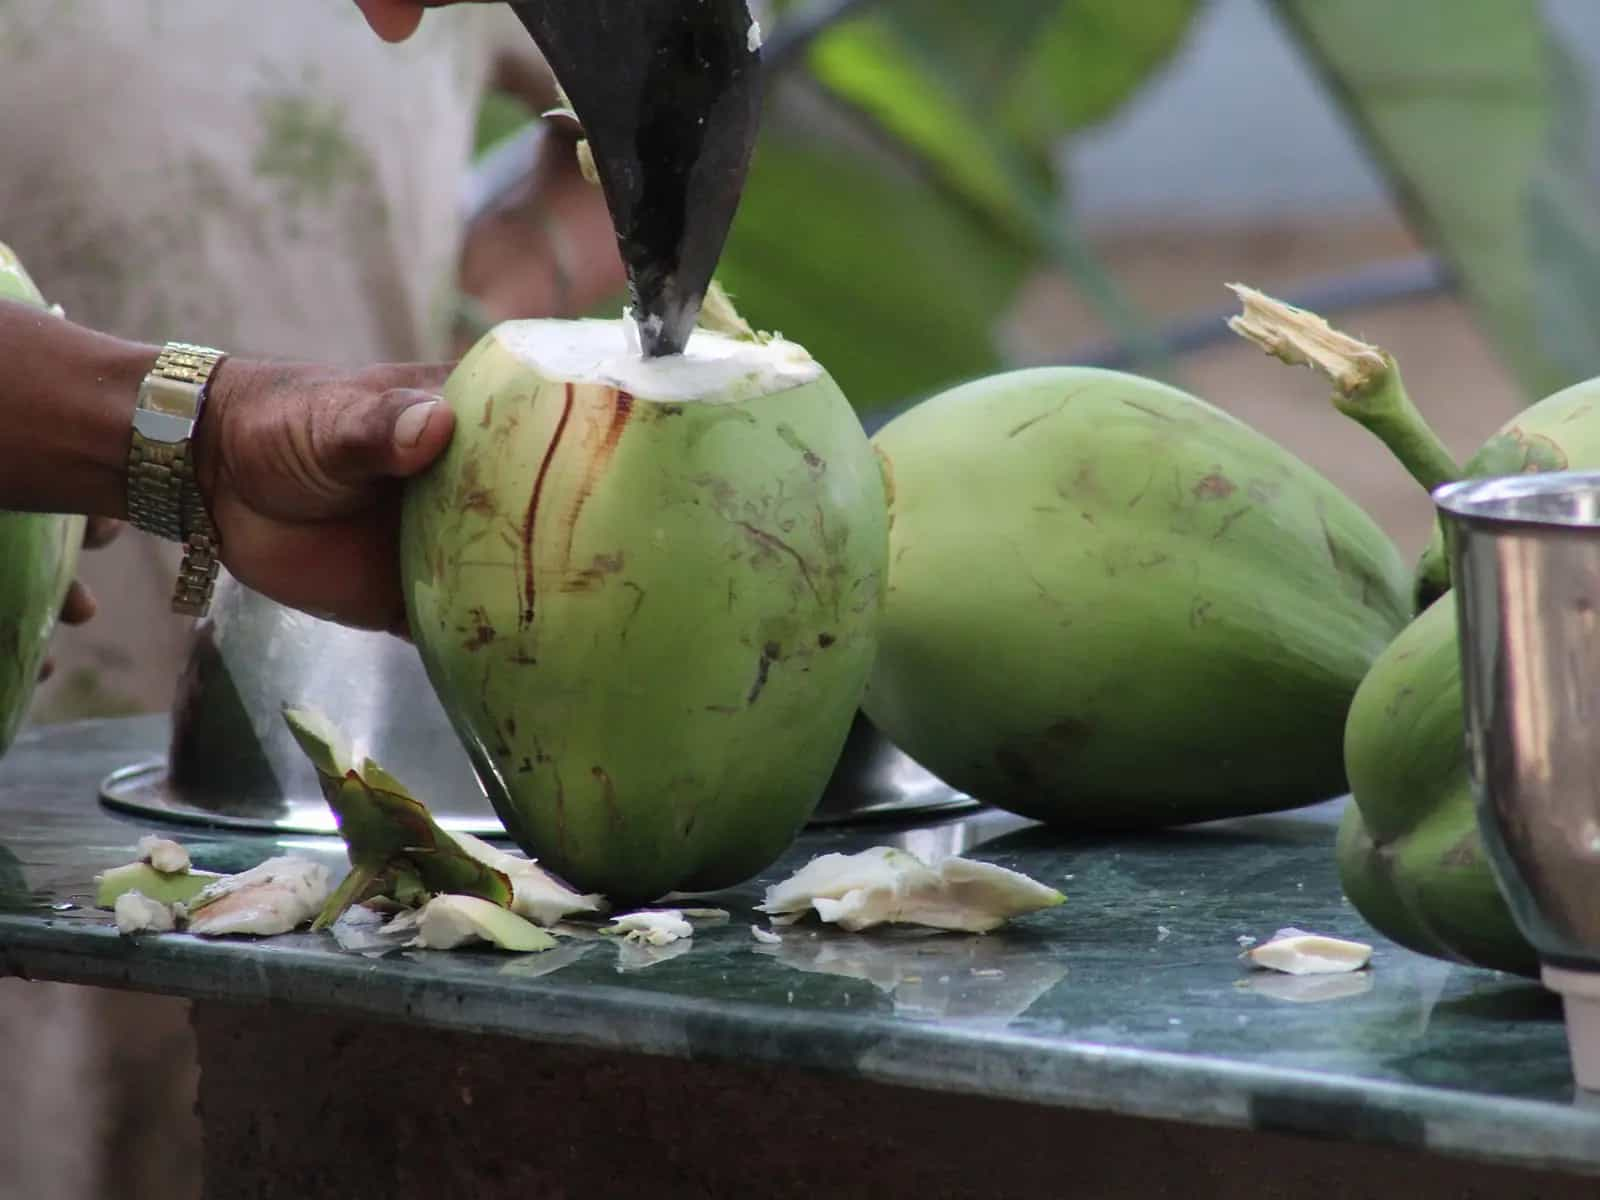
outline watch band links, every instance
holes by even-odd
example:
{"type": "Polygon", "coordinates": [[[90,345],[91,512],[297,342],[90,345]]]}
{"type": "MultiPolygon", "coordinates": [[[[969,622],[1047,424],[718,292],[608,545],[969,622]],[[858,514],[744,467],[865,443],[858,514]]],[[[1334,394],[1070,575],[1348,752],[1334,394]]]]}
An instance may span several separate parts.
{"type": "Polygon", "coordinates": [[[128,512],[133,525],[158,537],[183,543],[184,551],[171,602],[175,613],[201,617],[208,610],[219,568],[219,539],[194,478],[191,434],[202,413],[208,380],[224,356],[221,351],[174,341],[165,345],[141,386],[135,412],[128,475],[128,512]]]}

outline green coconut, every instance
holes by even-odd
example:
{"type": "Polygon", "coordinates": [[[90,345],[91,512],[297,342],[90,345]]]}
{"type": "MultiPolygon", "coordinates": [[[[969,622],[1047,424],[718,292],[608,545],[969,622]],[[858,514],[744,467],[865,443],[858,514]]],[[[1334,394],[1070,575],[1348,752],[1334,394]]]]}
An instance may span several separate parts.
{"type": "MultiPolygon", "coordinates": [[[[1460,478],[1494,477],[1572,469],[1589,470],[1600,468],[1600,376],[1568,386],[1531,406],[1504,423],[1465,464],[1459,473],[1460,478]]],[[[1418,608],[1425,607],[1449,589],[1450,581],[1442,528],[1436,520],[1433,535],[1418,564],[1416,582],[1418,608]]]]}
{"type": "Polygon", "coordinates": [[[430,679],[507,830],[523,849],[577,888],[626,904],[743,882],[779,857],[812,813],[843,746],[875,652],[888,552],[883,477],[858,419],[829,374],[800,347],[779,338],[748,338],[699,329],[682,355],[646,360],[630,342],[627,320],[506,322],[485,336],[458,365],[443,390],[457,423],[449,450],[406,491],[402,536],[403,580],[412,632],[430,679]]]}
{"type": "Polygon", "coordinates": [[[1346,786],[1340,738],[1351,697],[1365,672],[1408,617],[1408,572],[1395,546],[1357,505],[1302,461],[1236,418],[1176,388],[1116,371],[1054,366],[1001,374],[950,389],[886,424],[874,439],[891,478],[890,584],[880,651],[863,705],[868,718],[904,751],[951,784],[991,804],[1065,827],[1156,827],[1296,807],[1340,794],[1346,786]]]}
{"type": "MultiPolygon", "coordinates": [[[[8,749],[27,714],[55,624],[77,566],[86,521],[80,516],[0,512],[0,627],[0,756],[8,749]]],[[[0,242],[0,299],[45,307],[45,301],[13,251],[0,242]]]]}
{"type": "Polygon", "coordinates": [[[1346,762],[1353,798],[1342,819],[1336,853],[1342,887],[1353,905],[1377,930],[1402,945],[1430,956],[1533,976],[1538,974],[1537,954],[1518,930],[1494,878],[1482,844],[1464,746],[1463,704],[1454,597],[1447,595],[1433,603],[1377,660],[1352,702],[1346,734],[1346,762]]]}

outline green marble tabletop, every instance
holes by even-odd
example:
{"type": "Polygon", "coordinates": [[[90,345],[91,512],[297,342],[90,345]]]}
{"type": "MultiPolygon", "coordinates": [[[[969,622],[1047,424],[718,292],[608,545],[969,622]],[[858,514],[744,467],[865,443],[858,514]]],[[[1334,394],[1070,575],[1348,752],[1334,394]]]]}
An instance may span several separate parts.
{"type": "MultiPolygon", "coordinates": [[[[728,908],[732,920],[650,953],[602,939],[572,941],[544,954],[398,951],[379,957],[341,950],[328,934],[206,941],[183,934],[121,938],[107,914],[88,909],[95,872],[130,860],[138,836],[161,827],[102,807],[96,788],[110,771],[161,754],[167,729],[157,717],[31,730],[0,763],[0,973],[241,1002],[269,1001],[440,1027],[689,1059],[757,1060],[893,1083],[1037,1103],[1437,1150],[1492,1161],[1600,1173],[1600,1106],[1572,1086],[1559,1003],[1535,982],[1422,958],[1379,938],[1341,898],[1331,854],[1340,804],[1142,837],[1071,839],[994,811],[910,825],[837,826],[809,831],[765,878],[698,903],[728,908]],[[1066,892],[1068,903],[985,936],[842,932],[806,923],[786,930],[781,945],[759,944],[750,933],[762,885],[820,852],[861,848],[892,843],[928,856],[957,852],[1021,870],[1066,892]],[[1287,925],[1368,941],[1375,949],[1370,970],[1349,976],[1295,977],[1252,971],[1239,959],[1241,937],[1263,939],[1287,925]]],[[[291,850],[345,866],[339,841],[228,833],[170,824],[200,868],[234,871],[291,850]]]]}

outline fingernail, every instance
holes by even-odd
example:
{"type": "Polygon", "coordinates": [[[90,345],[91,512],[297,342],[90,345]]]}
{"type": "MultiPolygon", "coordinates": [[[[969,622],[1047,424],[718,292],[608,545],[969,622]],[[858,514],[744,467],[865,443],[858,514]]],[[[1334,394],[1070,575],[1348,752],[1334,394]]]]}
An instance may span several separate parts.
{"type": "Polygon", "coordinates": [[[439,403],[436,399],[415,404],[402,411],[395,424],[393,434],[395,444],[402,448],[410,448],[417,445],[432,414],[439,403]]]}

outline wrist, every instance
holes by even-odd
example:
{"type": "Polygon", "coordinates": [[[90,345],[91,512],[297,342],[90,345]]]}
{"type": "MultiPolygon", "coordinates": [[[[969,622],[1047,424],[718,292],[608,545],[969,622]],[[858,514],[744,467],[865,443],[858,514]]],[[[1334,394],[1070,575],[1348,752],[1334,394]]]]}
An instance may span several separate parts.
{"type": "Polygon", "coordinates": [[[214,522],[216,518],[218,495],[226,475],[226,423],[235,397],[246,388],[253,369],[246,361],[226,355],[218,364],[208,382],[204,404],[193,431],[192,450],[195,485],[214,522]]]}
{"type": "Polygon", "coordinates": [[[156,357],[158,348],[107,336],[30,307],[0,301],[0,361],[7,363],[8,375],[0,384],[0,409],[7,431],[7,459],[0,473],[0,509],[74,513],[123,519],[126,515],[126,472],[130,430],[139,384],[156,357]]]}

